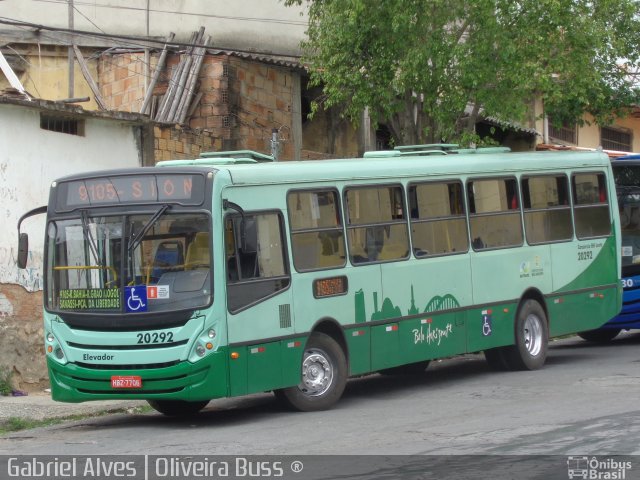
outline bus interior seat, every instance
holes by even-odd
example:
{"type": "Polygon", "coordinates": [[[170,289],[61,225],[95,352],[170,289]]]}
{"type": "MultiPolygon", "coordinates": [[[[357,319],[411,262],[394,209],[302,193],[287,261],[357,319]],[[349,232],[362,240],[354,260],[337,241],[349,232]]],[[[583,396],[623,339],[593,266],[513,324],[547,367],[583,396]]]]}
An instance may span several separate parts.
{"type": "Polygon", "coordinates": [[[185,264],[185,269],[209,268],[210,264],[209,234],[206,232],[197,232],[193,240],[189,245],[187,249],[185,264]]]}
{"type": "Polygon", "coordinates": [[[378,260],[393,260],[406,258],[409,254],[408,245],[399,243],[385,243],[382,248],[378,256],[378,260]]]}
{"type": "Polygon", "coordinates": [[[174,270],[184,264],[184,258],[182,248],[182,244],[178,241],[164,241],[159,244],[156,250],[154,258],[152,276],[158,278],[164,273],[174,270]]]}

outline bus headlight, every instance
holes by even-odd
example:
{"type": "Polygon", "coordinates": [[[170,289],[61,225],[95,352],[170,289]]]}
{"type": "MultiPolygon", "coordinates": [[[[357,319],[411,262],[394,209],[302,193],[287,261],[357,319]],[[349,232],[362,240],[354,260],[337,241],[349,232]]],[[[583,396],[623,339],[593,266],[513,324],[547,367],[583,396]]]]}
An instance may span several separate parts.
{"type": "Polygon", "coordinates": [[[67,361],[65,354],[60,344],[55,336],[52,332],[47,332],[45,336],[46,344],[46,351],[49,355],[60,363],[64,364],[68,362],[67,361]]]}
{"type": "Polygon", "coordinates": [[[209,338],[214,339],[216,337],[216,333],[214,329],[210,329],[208,332],[208,334],[209,338]]]}
{"type": "Polygon", "coordinates": [[[204,356],[206,352],[205,347],[204,347],[200,344],[199,343],[196,347],[196,353],[199,357],[203,357],[204,356]]]}

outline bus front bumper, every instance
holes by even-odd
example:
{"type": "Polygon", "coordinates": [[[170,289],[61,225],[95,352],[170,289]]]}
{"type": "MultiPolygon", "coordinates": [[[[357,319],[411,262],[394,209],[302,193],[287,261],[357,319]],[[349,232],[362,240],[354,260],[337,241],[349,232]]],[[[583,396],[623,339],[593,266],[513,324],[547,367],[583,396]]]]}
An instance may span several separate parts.
{"type": "Polygon", "coordinates": [[[130,366],[126,370],[119,366],[97,365],[93,368],[81,367],[72,363],[61,365],[51,358],[47,358],[52,398],[57,401],[74,403],[95,400],[146,399],[164,399],[194,401],[207,400],[229,396],[227,350],[223,348],[209,354],[203,359],[195,364],[185,361],[169,366],[161,366],[157,368],[150,368],[144,365],[130,366]],[[141,386],[137,388],[112,388],[112,380],[114,378],[134,377],[141,379],[141,386]]]}

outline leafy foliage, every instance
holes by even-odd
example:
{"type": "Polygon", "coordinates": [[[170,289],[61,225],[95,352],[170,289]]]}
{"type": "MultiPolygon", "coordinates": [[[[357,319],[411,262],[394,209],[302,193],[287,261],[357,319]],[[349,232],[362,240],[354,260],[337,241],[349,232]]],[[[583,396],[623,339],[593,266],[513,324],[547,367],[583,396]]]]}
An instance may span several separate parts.
{"type": "Polygon", "coordinates": [[[5,396],[9,396],[12,392],[12,388],[13,371],[8,367],[0,365],[0,395],[5,396]]]}
{"type": "Polygon", "coordinates": [[[534,98],[542,98],[547,112],[561,121],[578,121],[586,111],[601,123],[609,122],[639,99],[638,92],[629,81],[627,70],[618,65],[620,59],[626,60],[626,68],[637,68],[639,61],[639,0],[448,0],[284,0],[287,5],[307,5],[309,18],[308,38],[302,45],[310,68],[311,84],[323,86],[323,96],[317,100],[316,108],[339,107],[348,118],[356,121],[365,107],[369,108],[373,121],[386,123],[399,144],[470,139],[479,113],[507,120],[523,120],[534,98]]]}

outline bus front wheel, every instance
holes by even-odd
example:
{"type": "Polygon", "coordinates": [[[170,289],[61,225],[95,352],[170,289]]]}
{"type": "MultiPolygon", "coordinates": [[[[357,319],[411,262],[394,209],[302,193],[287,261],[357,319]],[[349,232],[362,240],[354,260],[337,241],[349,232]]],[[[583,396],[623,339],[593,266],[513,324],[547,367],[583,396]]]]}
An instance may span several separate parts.
{"type": "Polygon", "coordinates": [[[178,400],[147,400],[148,404],[157,411],[167,416],[174,416],[172,417],[195,415],[207,405],[210,401],[199,401],[193,402],[178,400]]]}
{"type": "Polygon", "coordinates": [[[303,354],[301,369],[301,382],[296,386],[274,391],[276,397],[292,408],[301,411],[315,411],[328,409],[338,401],[344,390],[347,379],[347,364],[345,355],[339,344],[331,337],[323,333],[315,332],[310,335],[303,354]]]}
{"type": "Polygon", "coordinates": [[[510,370],[535,370],[541,368],[544,364],[546,359],[548,346],[548,326],[545,312],[541,305],[535,300],[529,299],[524,302],[518,312],[516,320],[515,331],[515,345],[507,347],[502,351],[503,360],[505,367],[510,370]]]}

